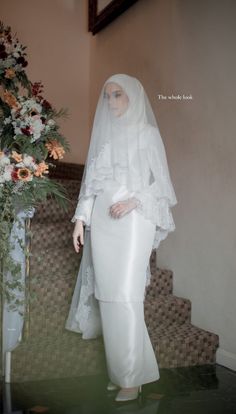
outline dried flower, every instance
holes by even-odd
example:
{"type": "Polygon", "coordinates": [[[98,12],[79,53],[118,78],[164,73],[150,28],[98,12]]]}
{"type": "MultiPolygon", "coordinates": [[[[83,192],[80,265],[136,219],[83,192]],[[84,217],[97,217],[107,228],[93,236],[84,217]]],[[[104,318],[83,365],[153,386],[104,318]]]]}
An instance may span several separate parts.
{"type": "Polygon", "coordinates": [[[22,160],[22,155],[16,152],[17,151],[12,151],[11,157],[16,161],[19,162],[23,161],[22,160]]]}
{"type": "Polygon", "coordinates": [[[3,95],[4,95],[4,99],[5,101],[11,108],[18,109],[20,108],[20,104],[19,103],[15,97],[12,93],[6,90],[3,95]]]}
{"type": "Polygon", "coordinates": [[[49,156],[52,157],[54,158],[52,159],[62,159],[65,153],[65,151],[63,147],[57,142],[59,141],[53,140],[49,142],[45,144],[45,145],[49,152],[49,156]]]}
{"type": "Polygon", "coordinates": [[[15,70],[11,68],[9,68],[5,70],[5,78],[9,79],[13,79],[16,75],[15,70]]]}
{"type": "Polygon", "coordinates": [[[34,174],[35,176],[40,177],[43,175],[41,174],[47,174],[49,173],[48,169],[48,165],[43,161],[41,162],[37,165],[37,169],[34,174]]]}

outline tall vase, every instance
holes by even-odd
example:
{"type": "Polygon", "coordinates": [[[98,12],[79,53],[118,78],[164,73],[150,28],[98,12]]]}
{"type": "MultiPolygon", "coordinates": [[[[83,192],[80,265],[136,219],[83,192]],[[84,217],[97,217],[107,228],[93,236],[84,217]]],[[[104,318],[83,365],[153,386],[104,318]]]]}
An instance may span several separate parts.
{"type": "MultiPolygon", "coordinates": [[[[17,214],[17,219],[13,224],[10,237],[10,241],[13,247],[10,253],[12,258],[15,262],[20,264],[20,282],[23,289],[15,289],[12,293],[17,296],[20,302],[20,309],[16,309],[12,310],[9,304],[3,296],[2,301],[2,360],[3,374],[5,377],[5,382],[10,382],[10,374],[11,352],[18,346],[22,339],[22,334],[25,317],[28,323],[29,318],[26,298],[29,273],[29,266],[28,259],[25,255],[24,249],[28,247],[29,241],[26,237],[26,227],[29,227],[30,218],[32,218],[34,214],[34,209],[32,208],[31,210],[21,211],[17,214]]],[[[13,278],[10,272],[3,272],[4,282],[13,280],[13,278]]]]}

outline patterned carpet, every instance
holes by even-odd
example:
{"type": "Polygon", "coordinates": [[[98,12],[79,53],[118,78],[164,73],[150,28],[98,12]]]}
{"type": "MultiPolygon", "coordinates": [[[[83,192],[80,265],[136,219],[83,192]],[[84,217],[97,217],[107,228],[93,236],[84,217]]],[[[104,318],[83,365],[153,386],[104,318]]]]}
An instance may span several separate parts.
{"type": "MultiPolygon", "coordinates": [[[[79,191],[83,168],[74,164],[62,164],[55,172],[51,173],[52,179],[56,179],[66,187],[71,201],[67,212],[62,211],[55,202],[51,200],[40,206],[31,222],[31,228],[33,235],[31,242],[30,279],[30,290],[34,298],[30,306],[29,322],[22,343],[12,354],[12,381],[16,382],[54,378],[76,377],[81,375],[98,374],[105,372],[105,362],[102,338],[94,340],[82,340],[80,335],[64,330],[65,323],[68,313],[72,295],[78,272],[81,256],[76,254],[73,249],[71,236],[73,225],[70,220],[73,215],[79,191]]],[[[219,339],[217,335],[203,330],[191,324],[191,302],[187,299],[177,297],[173,295],[173,271],[156,268],[156,257],[154,252],[151,258],[151,283],[146,292],[145,309],[145,319],[160,368],[167,368],[211,364],[215,362],[216,349],[219,345],[219,339]]]]}

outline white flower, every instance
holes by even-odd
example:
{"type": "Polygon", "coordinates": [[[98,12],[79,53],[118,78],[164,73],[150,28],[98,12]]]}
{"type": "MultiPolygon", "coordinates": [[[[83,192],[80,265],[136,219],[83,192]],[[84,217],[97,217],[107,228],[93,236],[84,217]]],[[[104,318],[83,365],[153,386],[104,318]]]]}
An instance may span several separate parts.
{"type": "Polygon", "coordinates": [[[50,119],[47,124],[51,127],[55,125],[55,121],[52,119],[50,119]]]}
{"type": "Polygon", "coordinates": [[[42,111],[42,106],[40,104],[36,103],[34,99],[33,98],[26,101],[26,105],[28,108],[29,109],[34,109],[36,112],[41,113],[42,111]]]}
{"type": "Polygon", "coordinates": [[[34,158],[32,156],[28,155],[25,155],[24,153],[23,158],[23,162],[25,167],[31,168],[35,169],[35,165],[34,158]]]}
{"type": "Polygon", "coordinates": [[[10,118],[12,117],[7,117],[6,119],[5,117],[4,123],[5,125],[10,124],[12,119],[10,118]]]}
{"type": "Polygon", "coordinates": [[[20,114],[23,115],[27,112],[27,108],[23,106],[21,110],[20,109],[20,114]]]}
{"type": "Polygon", "coordinates": [[[5,166],[10,164],[10,160],[7,156],[3,155],[0,155],[0,167],[5,167],[5,166]]]}
{"type": "Polygon", "coordinates": [[[16,164],[17,169],[18,168],[24,168],[25,166],[25,165],[22,161],[16,164]]]}
{"type": "Polygon", "coordinates": [[[20,72],[24,70],[23,69],[21,65],[20,64],[16,64],[14,68],[14,69],[16,72],[20,72]]]}
{"type": "Polygon", "coordinates": [[[5,181],[11,181],[12,179],[11,174],[14,168],[13,165],[7,165],[5,168],[5,170],[3,174],[3,177],[5,181]]]}
{"type": "Polygon", "coordinates": [[[30,142],[33,142],[40,138],[41,134],[41,133],[44,129],[45,128],[43,123],[38,115],[37,115],[33,117],[32,117],[30,121],[30,133],[33,134],[34,139],[35,140],[30,142]]]}
{"type": "Polygon", "coordinates": [[[15,127],[14,130],[16,135],[23,133],[21,132],[21,128],[17,127],[15,127]]]}
{"type": "Polygon", "coordinates": [[[14,67],[14,66],[16,62],[14,58],[7,58],[5,62],[5,66],[6,68],[10,68],[14,67]]]}

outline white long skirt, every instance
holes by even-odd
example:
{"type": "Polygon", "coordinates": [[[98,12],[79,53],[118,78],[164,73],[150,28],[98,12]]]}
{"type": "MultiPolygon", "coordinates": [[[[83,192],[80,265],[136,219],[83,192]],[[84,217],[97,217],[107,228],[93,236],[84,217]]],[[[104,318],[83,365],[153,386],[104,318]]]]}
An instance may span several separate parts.
{"type": "Polygon", "coordinates": [[[144,318],[143,302],[107,302],[99,301],[102,324],[103,335],[107,366],[109,378],[113,383],[125,388],[134,387],[147,383],[155,381],[159,379],[159,371],[155,356],[147,330],[144,318]]]}
{"type": "Polygon", "coordinates": [[[132,196],[124,186],[114,184],[112,187],[96,197],[91,218],[91,243],[95,282],[95,296],[99,301],[103,334],[108,371],[111,381],[122,387],[133,387],[159,379],[159,370],[144,320],[144,309],[143,305],[146,281],[146,274],[155,234],[155,225],[134,210],[120,219],[112,219],[109,214],[109,209],[112,204],[132,196]]]}

